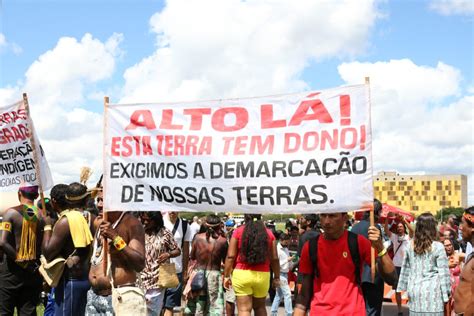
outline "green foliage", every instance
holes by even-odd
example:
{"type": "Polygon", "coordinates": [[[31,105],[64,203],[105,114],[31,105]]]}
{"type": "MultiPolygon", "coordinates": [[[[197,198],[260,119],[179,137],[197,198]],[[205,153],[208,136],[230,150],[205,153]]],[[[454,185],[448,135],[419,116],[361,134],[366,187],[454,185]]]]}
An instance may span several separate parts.
{"type": "Polygon", "coordinates": [[[460,218],[464,212],[464,209],[459,207],[449,207],[447,208],[443,208],[443,209],[438,211],[435,216],[437,220],[441,222],[442,221],[446,221],[449,215],[453,214],[454,215],[458,218],[460,218]],[[442,216],[442,220],[441,221],[441,216],[442,216]]]}
{"type": "MultiPolygon", "coordinates": [[[[210,214],[213,214],[213,212],[179,212],[179,217],[183,218],[189,221],[192,221],[193,217],[196,216],[199,218],[205,217],[210,214]]],[[[220,213],[217,215],[220,216],[224,215],[224,213],[220,213]],[[218,215],[220,214],[222,214],[222,215],[218,215]]]]}
{"type": "Polygon", "coordinates": [[[296,218],[300,215],[298,214],[264,214],[262,217],[264,221],[268,220],[281,221],[285,221],[288,219],[292,218],[296,218]]]}
{"type": "MultiPolygon", "coordinates": [[[[263,214],[263,219],[264,221],[269,220],[279,221],[283,221],[283,222],[290,218],[296,218],[300,215],[298,214],[263,214]]],[[[182,218],[184,218],[191,221],[194,216],[198,216],[199,218],[204,217],[205,217],[210,214],[214,214],[214,212],[180,212],[179,215],[182,218]]],[[[217,214],[221,218],[226,215],[226,213],[221,212],[217,214]]],[[[244,214],[240,214],[234,213],[234,215],[242,215],[244,214]]]]}

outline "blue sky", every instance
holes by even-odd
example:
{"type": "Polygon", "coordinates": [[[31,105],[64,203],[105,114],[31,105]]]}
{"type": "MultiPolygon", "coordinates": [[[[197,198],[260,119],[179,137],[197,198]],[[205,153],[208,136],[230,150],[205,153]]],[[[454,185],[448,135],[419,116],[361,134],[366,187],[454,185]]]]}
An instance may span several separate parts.
{"type": "Polygon", "coordinates": [[[83,142],[95,144],[101,132],[102,95],[108,94],[113,102],[172,101],[212,98],[242,97],[328,88],[345,84],[362,83],[364,75],[371,75],[373,86],[374,170],[396,170],[402,173],[463,173],[469,176],[469,201],[474,202],[473,160],[474,28],[474,4],[469,0],[381,1],[370,0],[350,1],[262,1],[212,0],[194,1],[174,0],[166,1],[12,1],[6,0],[1,3],[0,56],[0,102],[4,103],[19,99],[23,90],[29,93],[41,140],[46,149],[55,180],[67,181],[74,177],[80,165],[89,164],[100,170],[100,144],[94,145],[94,151],[82,146],[68,147],[65,143],[83,142]],[[76,130],[87,129],[86,133],[77,134],[63,131],[65,120],[76,130]],[[67,148],[70,154],[65,154],[57,148],[67,148]]]}
{"type": "MultiPolygon", "coordinates": [[[[155,47],[155,38],[149,29],[149,20],[152,14],[161,10],[165,4],[161,1],[103,1],[3,1],[1,12],[1,31],[9,41],[21,46],[22,53],[16,54],[11,50],[3,51],[1,58],[1,85],[13,85],[23,78],[24,74],[33,61],[56,44],[59,38],[64,36],[80,38],[86,33],[90,33],[97,39],[104,40],[114,33],[122,33],[125,39],[121,47],[126,54],[119,63],[112,81],[120,83],[124,81],[120,76],[125,68],[139,62],[143,57],[152,53],[155,47]]],[[[441,61],[462,70],[464,79],[463,87],[473,86],[473,46],[473,15],[443,15],[429,9],[430,1],[402,1],[382,1],[376,5],[385,16],[378,20],[375,30],[370,36],[370,43],[366,51],[357,57],[357,61],[373,61],[408,58],[419,64],[432,66],[441,61]]],[[[312,61],[302,75],[312,88],[318,89],[342,84],[336,68],[339,63],[351,59],[334,56],[318,62],[312,61]],[[324,72],[324,76],[316,75],[324,72]]]]}

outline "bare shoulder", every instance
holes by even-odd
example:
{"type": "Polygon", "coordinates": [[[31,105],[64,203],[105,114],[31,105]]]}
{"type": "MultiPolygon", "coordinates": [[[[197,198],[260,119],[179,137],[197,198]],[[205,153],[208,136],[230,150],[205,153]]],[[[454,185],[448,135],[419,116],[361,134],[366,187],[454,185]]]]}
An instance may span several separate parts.
{"type": "Polygon", "coordinates": [[[227,239],[225,237],[221,236],[219,236],[218,241],[217,239],[218,243],[219,243],[227,245],[227,239]]]}
{"type": "Polygon", "coordinates": [[[3,215],[3,221],[15,221],[20,220],[22,216],[21,217],[20,209],[21,211],[21,206],[15,206],[17,207],[12,207],[6,210],[3,215]]]}
{"type": "Polygon", "coordinates": [[[138,226],[143,227],[142,223],[134,216],[130,213],[126,213],[123,218],[122,223],[126,226],[131,228],[132,227],[136,227],[138,226]]]}
{"type": "Polygon", "coordinates": [[[119,225],[119,229],[127,231],[130,237],[130,239],[136,238],[137,239],[144,239],[145,232],[142,224],[137,218],[130,213],[126,213],[124,217],[119,225]]]}

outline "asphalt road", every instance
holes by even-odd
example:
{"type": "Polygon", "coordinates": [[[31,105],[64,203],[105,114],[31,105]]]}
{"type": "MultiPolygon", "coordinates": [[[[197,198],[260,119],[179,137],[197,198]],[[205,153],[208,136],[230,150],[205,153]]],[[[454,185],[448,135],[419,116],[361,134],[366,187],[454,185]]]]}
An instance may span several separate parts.
{"type": "MultiPolygon", "coordinates": [[[[398,311],[395,303],[392,303],[384,302],[382,311],[382,315],[385,316],[397,316],[398,311]]],[[[284,308],[280,305],[278,312],[278,316],[286,316],[284,308]]],[[[405,316],[409,315],[408,314],[408,309],[406,305],[403,305],[402,308],[405,316]]],[[[269,316],[271,315],[270,310],[270,303],[268,299],[267,302],[267,313],[269,316]]]]}

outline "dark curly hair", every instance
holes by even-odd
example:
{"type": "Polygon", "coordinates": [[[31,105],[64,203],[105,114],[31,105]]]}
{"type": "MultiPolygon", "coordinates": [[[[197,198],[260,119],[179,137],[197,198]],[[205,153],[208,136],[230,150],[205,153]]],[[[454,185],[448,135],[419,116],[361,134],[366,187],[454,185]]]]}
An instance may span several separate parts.
{"type": "Polygon", "coordinates": [[[66,197],[67,191],[69,186],[65,184],[56,184],[51,190],[50,195],[51,199],[53,199],[55,204],[59,206],[60,209],[67,209],[69,206],[67,199],[66,201],[66,197]]]}
{"type": "Polygon", "coordinates": [[[418,217],[415,230],[414,243],[414,252],[419,255],[421,255],[430,251],[431,251],[432,243],[433,241],[437,240],[437,222],[434,217],[431,213],[423,213],[418,217]]]}
{"type": "MultiPolygon", "coordinates": [[[[465,209],[465,214],[471,215],[474,216],[474,206],[471,206],[465,209]]],[[[474,227],[474,222],[470,221],[466,218],[465,219],[466,223],[470,226],[468,227],[474,227]]]]}
{"type": "Polygon", "coordinates": [[[72,182],[74,183],[69,184],[66,194],[66,200],[68,200],[69,206],[72,208],[85,208],[86,206],[87,199],[89,198],[89,195],[87,195],[87,188],[86,186],[82,184],[77,182],[72,182]],[[82,196],[84,196],[84,197],[78,200],[71,200],[68,198],[77,198],[82,196]]]}
{"type": "Polygon", "coordinates": [[[162,214],[160,211],[154,211],[150,212],[139,212],[139,216],[140,218],[145,215],[148,216],[148,219],[156,223],[155,232],[159,232],[164,226],[164,222],[162,214]]]}
{"type": "Polygon", "coordinates": [[[265,225],[261,219],[261,214],[245,214],[245,225],[243,233],[240,253],[242,257],[244,262],[251,264],[257,264],[264,263],[267,259],[269,255],[268,236],[265,225]]]}

